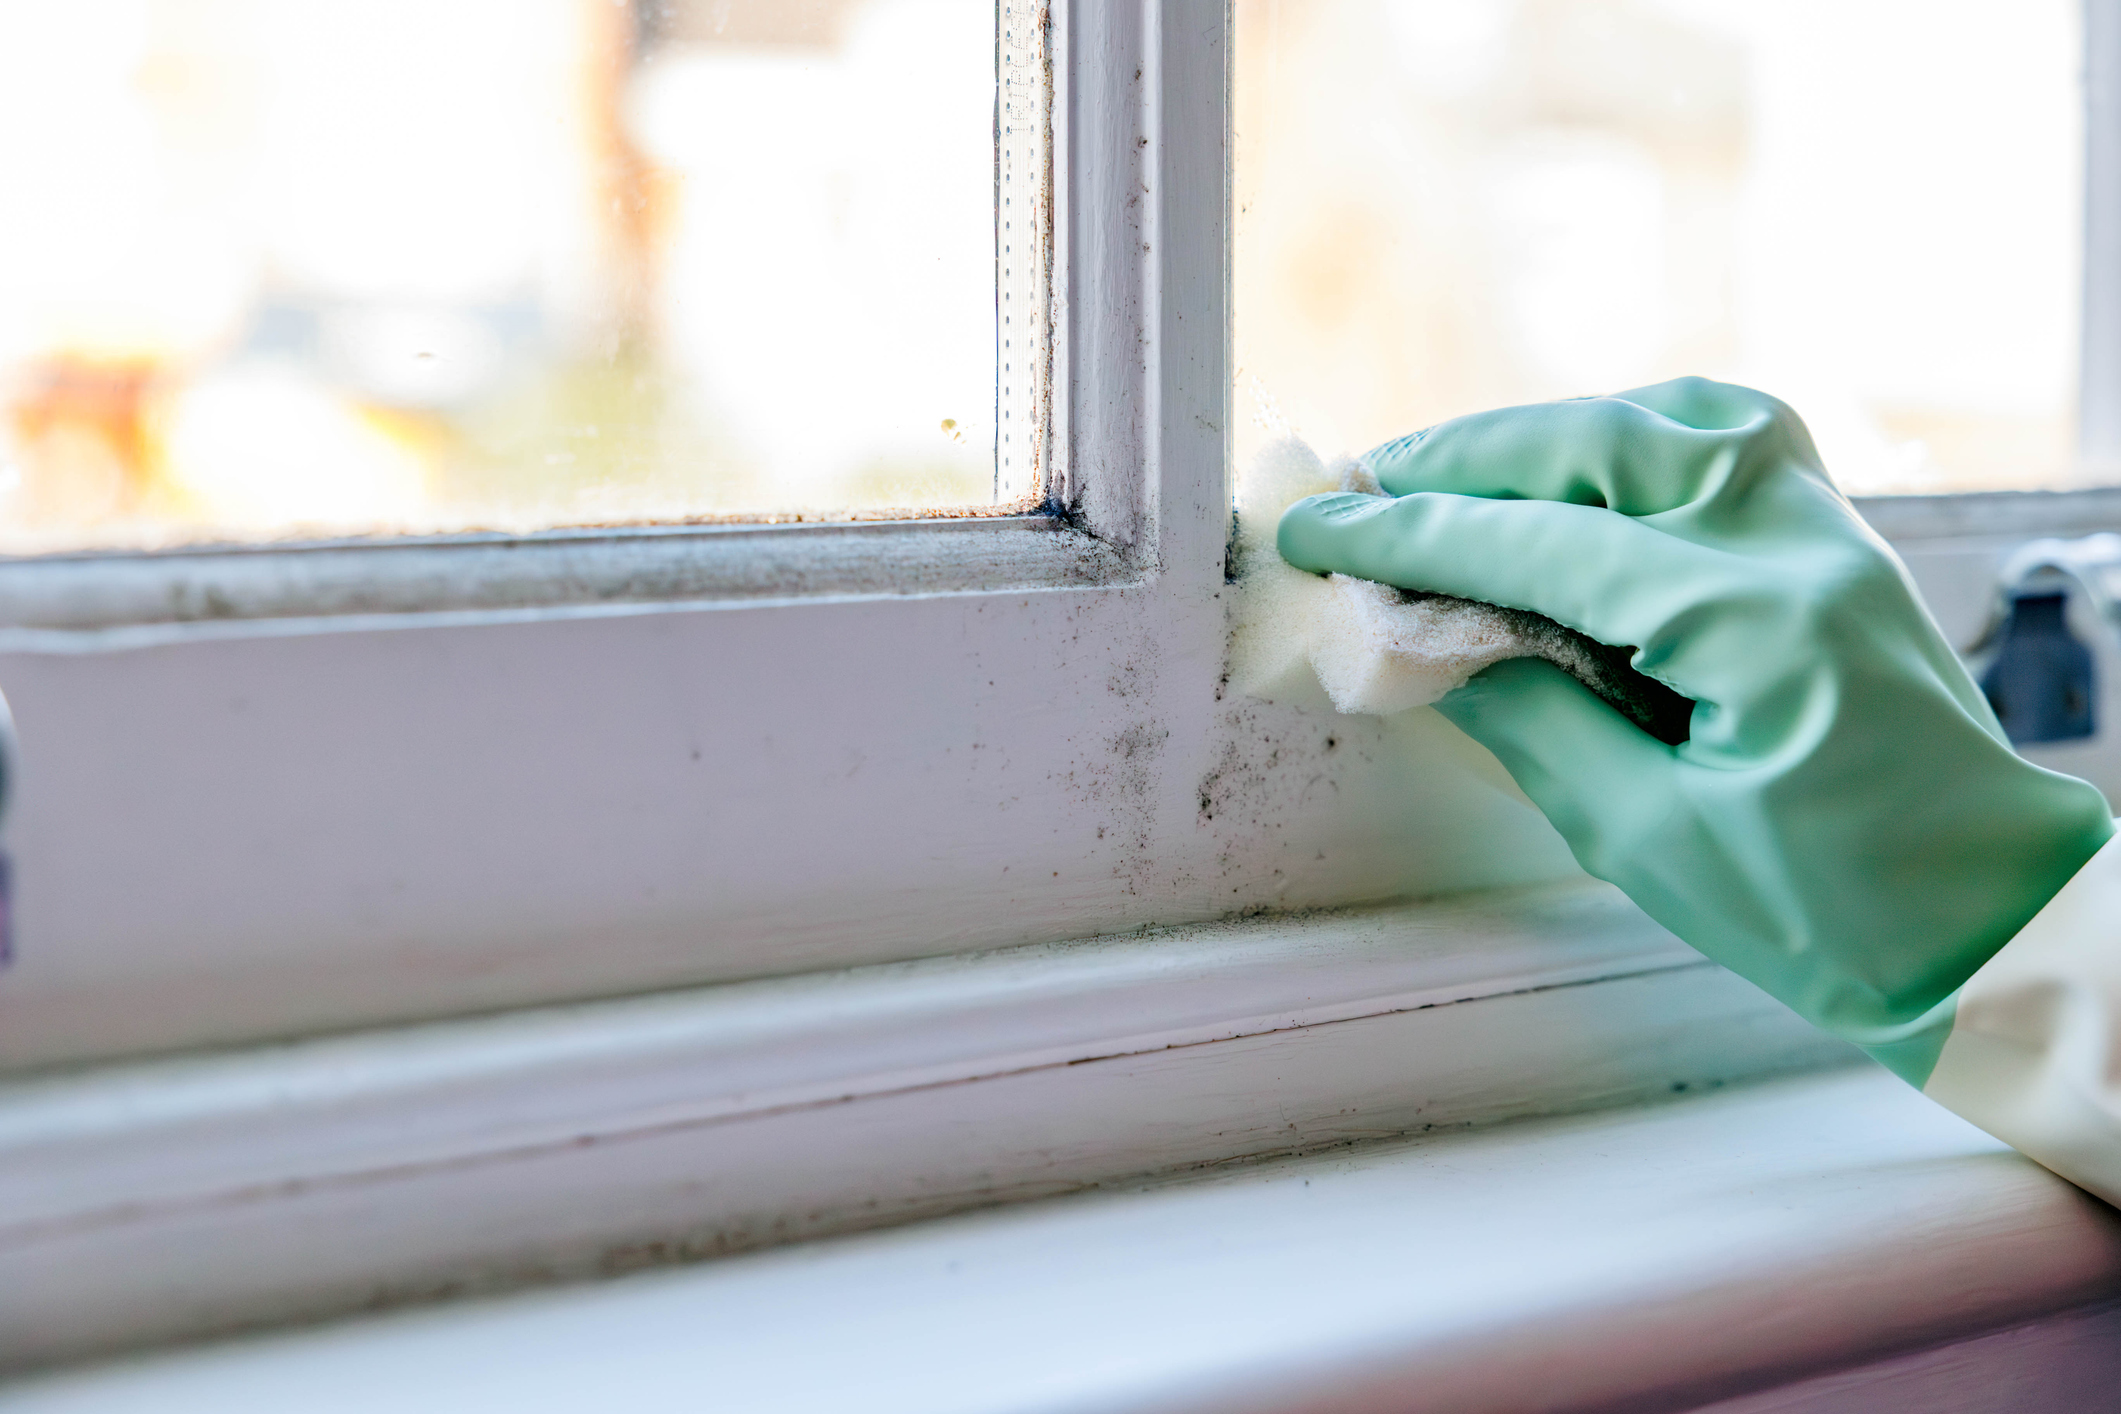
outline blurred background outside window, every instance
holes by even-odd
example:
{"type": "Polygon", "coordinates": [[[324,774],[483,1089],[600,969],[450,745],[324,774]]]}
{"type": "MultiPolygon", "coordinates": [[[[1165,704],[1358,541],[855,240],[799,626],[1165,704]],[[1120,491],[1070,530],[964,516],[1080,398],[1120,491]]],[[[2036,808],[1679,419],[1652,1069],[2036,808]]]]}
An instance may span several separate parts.
{"type": "Polygon", "coordinates": [[[1837,480],[1854,494],[2082,485],[2075,447],[2082,243],[2082,48],[2077,0],[1319,0],[1237,0],[1235,313],[1239,458],[1288,429],[1329,451],[1356,451],[1443,418],[1491,406],[1609,391],[1691,372],[1753,384],[1792,402],[1808,421],[1837,480]]]}
{"type": "Polygon", "coordinates": [[[1035,452],[1019,425],[1038,418],[1044,61],[1016,4],[937,0],[0,0],[0,553],[250,540],[997,506],[1036,490],[1035,452]]]}

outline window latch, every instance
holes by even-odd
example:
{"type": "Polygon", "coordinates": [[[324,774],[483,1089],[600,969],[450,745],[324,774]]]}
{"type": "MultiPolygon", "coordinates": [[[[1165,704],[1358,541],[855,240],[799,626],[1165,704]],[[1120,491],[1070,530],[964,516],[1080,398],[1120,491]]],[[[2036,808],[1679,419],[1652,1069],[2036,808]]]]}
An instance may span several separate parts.
{"type": "Polygon", "coordinates": [[[2121,612],[2116,609],[2117,589],[2121,589],[2121,535],[2102,533],[2074,539],[2041,539],[2022,546],[2003,561],[1998,577],[1998,602],[1989,627],[1972,652],[1986,659],[1979,683],[2011,742],[2017,746],[2090,739],[2098,733],[2096,655],[2071,627],[2069,609],[2073,597],[2082,595],[2104,632],[2121,634],[2121,612]]]}

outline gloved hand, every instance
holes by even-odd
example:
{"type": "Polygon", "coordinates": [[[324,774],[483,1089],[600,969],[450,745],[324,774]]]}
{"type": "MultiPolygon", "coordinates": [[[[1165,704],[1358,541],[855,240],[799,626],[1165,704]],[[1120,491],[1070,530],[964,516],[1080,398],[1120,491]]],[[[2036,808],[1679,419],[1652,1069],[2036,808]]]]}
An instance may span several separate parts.
{"type": "Polygon", "coordinates": [[[2099,791],[2016,757],[1980,693],[1919,601],[1903,566],[1832,485],[1799,418],[1781,402],[1741,387],[1684,379],[1626,393],[1470,415],[1384,445],[1365,459],[1392,498],[1325,494],[1296,503],[1279,523],[1278,548],[1292,565],[1539,612],[1606,644],[1634,648],[1633,666],[1694,700],[1689,740],[1672,748],[1647,735],[1566,673],[1536,658],[1497,663],[1437,707],[1495,754],[1593,875],[1611,881],[1672,932],[1921,1087],[1951,1029],[1954,991],[2029,920],[2114,832],[2099,791]]]}

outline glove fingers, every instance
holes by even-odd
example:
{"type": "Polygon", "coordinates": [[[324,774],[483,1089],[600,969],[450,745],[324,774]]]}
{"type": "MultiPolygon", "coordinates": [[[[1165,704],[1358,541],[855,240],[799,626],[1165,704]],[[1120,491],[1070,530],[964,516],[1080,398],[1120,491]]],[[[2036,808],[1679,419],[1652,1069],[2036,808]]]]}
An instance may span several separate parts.
{"type": "Polygon", "coordinates": [[[1495,664],[1437,704],[1438,711],[1494,754],[1516,782],[1553,823],[1587,871],[1615,882],[1639,842],[1667,825],[1679,804],[1676,783],[1679,764],[1673,750],[1646,734],[1574,678],[1543,659],[1515,659],[1495,664]]]}
{"type": "Polygon", "coordinates": [[[1426,491],[1498,498],[1545,500],[1600,507],[1638,516],[1667,511],[1711,497],[1724,486],[1766,469],[1788,448],[1776,433],[1803,429],[1783,405],[1751,391],[1689,378],[1620,395],[1504,409],[1462,417],[1383,445],[1363,458],[1393,496],[1426,491]]]}
{"type": "Polygon", "coordinates": [[[1308,498],[1286,511],[1277,530],[1280,553],[1292,566],[1317,573],[1335,572],[1409,589],[1440,592],[1544,615],[1610,646],[1639,649],[1634,666],[1698,700],[1712,695],[1666,674],[1681,639],[1676,631],[1698,605],[1745,598],[1755,572],[1750,561],[1698,545],[1609,510],[1547,501],[1517,501],[1439,494],[1413,494],[1393,500],[1342,493],[1308,498]]]}

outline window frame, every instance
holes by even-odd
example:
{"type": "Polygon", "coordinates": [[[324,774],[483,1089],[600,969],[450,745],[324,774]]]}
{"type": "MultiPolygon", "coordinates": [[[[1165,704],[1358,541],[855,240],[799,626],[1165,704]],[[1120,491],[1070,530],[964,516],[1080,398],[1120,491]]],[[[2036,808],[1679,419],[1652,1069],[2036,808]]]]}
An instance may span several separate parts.
{"type": "MultiPolygon", "coordinates": [[[[806,519],[769,513],[721,524],[559,527],[537,532],[338,538],[318,541],[0,556],[0,649],[74,651],[211,637],[443,622],[465,624],[823,597],[1017,591],[1134,582],[1153,558],[1157,517],[1147,422],[1158,317],[1176,320],[1176,311],[1151,308],[1151,213],[1139,200],[1157,83],[1143,81],[1143,33],[1154,21],[1131,0],[1054,0],[1039,6],[1046,28],[1050,180],[1043,238],[1049,264],[1041,504],[1023,512],[974,507],[911,518],[806,519]],[[1073,55],[1096,56],[1079,73],[1073,55]]],[[[1195,310],[1227,309],[1226,292],[1210,304],[1202,294],[1227,276],[1202,268],[1187,288],[1195,310]]],[[[1194,259],[1214,246],[1184,241],[1194,259]]]]}
{"type": "MultiPolygon", "coordinates": [[[[1132,544],[1140,472],[1124,447],[1075,449],[1057,432],[1051,339],[1032,400],[1049,404],[1037,459],[1044,495],[1038,505],[968,507],[912,516],[757,513],[700,524],[557,527],[535,532],[368,536],[246,544],[215,543],[150,550],[96,549],[54,554],[0,555],[0,644],[37,645],[60,633],[113,632],[120,641],[182,641],[187,623],[224,636],[250,620],[304,620],[380,614],[502,621],[530,616],[773,598],[1015,590],[1112,582],[1128,577],[1132,565],[1112,547],[1132,544]],[[1123,483],[1104,495],[1090,489],[1099,476],[1123,483]]],[[[1054,197],[1072,197],[1076,210],[1106,209],[1124,198],[1065,181],[1046,193],[1038,242],[1055,271],[1067,266],[1054,197]]],[[[1061,63],[1056,61],[1054,34],[1045,46],[1049,157],[1060,131],[1061,63]]],[[[1117,348],[1116,331],[1099,325],[1081,343],[1117,348]]],[[[1041,0],[1034,8],[1050,29],[1054,7],[1041,0]]],[[[1061,326],[1049,289],[1048,329],[1061,326]]],[[[1123,304],[1109,311],[1123,320],[1140,311],[1123,304]]],[[[1094,179],[1121,179],[1107,166],[1094,179]]],[[[1102,99],[1076,105],[1094,114],[1102,99]]]]}
{"type": "MultiPolygon", "coordinates": [[[[1092,936],[1228,916],[1419,897],[1577,876],[1565,846],[1491,759],[1428,713],[1395,723],[1334,717],[1323,703],[1230,700],[1221,681],[1228,626],[1231,6],[1224,0],[1063,0],[1050,11],[1054,163],[1050,507],[1039,515],[486,538],[142,557],[81,557],[0,568],[0,677],[21,725],[22,785],[7,837],[15,858],[17,958],[0,976],[0,1072],[1092,936]],[[177,603],[158,573],[181,562],[215,592],[177,603]],[[446,579],[456,600],[421,598],[446,579]]],[[[2027,533],[2057,528],[2041,507],[2105,517],[2121,492],[1958,500],[1924,515],[2025,507],[2027,533]]]]}

